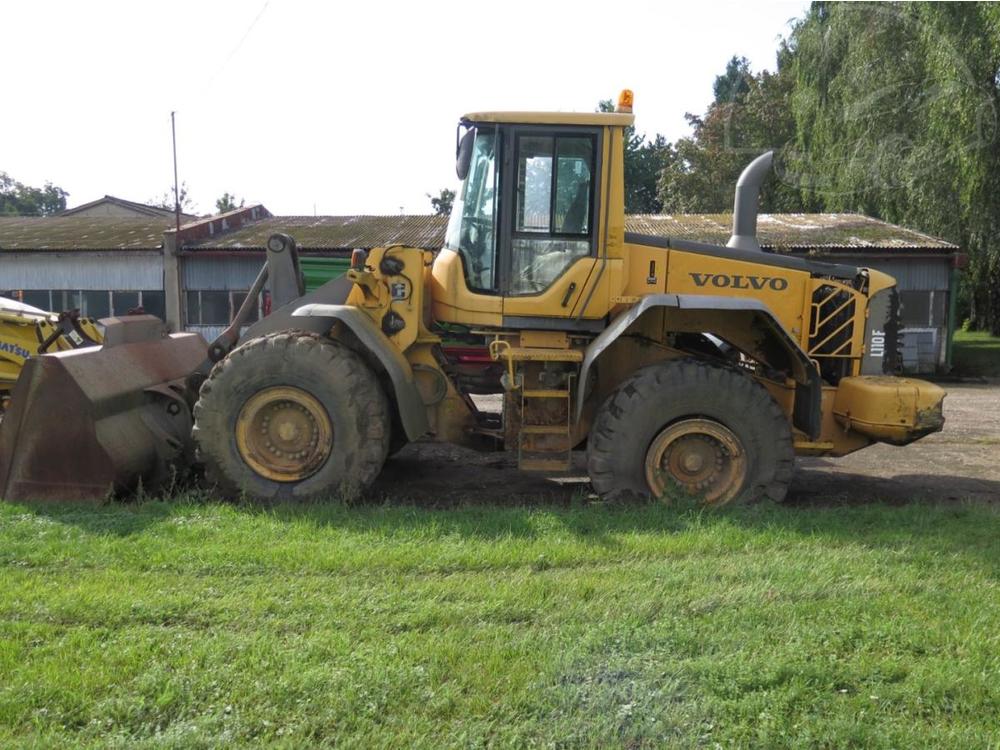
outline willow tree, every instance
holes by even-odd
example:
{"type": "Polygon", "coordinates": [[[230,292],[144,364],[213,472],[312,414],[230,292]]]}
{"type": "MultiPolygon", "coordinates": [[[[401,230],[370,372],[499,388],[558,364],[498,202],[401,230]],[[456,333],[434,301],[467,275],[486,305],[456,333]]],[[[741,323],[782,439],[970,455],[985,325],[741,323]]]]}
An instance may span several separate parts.
{"type": "Polygon", "coordinates": [[[934,234],[955,242],[970,254],[971,314],[973,324],[1000,334],[1000,136],[998,81],[1000,66],[1000,6],[976,3],[937,4],[931,3],[879,4],[815,3],[790,36],[795,81],[791,101],[796,130],[795,150],[788,155],[788,181],[798,185],[805,205],[813,210],[858,211],[934,234]]]}

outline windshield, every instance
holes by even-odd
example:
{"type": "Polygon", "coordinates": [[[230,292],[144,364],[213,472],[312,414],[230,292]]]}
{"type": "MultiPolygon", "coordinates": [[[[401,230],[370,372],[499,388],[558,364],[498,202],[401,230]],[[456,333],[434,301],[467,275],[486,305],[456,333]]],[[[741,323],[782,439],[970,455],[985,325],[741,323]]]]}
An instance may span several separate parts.
{"type": "Polygon", "coordinates": [[[497,137],[495,129],[477,127],[469,171],[456,199],[450,218],[446,235],[445,246],[456,251],[461,255],[467,284],[472,289],[482,291],[493,291],[496,287],[496,220],[499,189],[499,176],[496,163],[497,137]]]}

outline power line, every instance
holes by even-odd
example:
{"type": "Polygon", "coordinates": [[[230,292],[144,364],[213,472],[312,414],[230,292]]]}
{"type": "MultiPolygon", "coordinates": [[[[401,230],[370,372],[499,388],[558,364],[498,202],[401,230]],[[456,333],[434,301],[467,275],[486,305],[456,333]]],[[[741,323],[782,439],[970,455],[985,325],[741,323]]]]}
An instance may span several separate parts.
{"type": "Polygon", "coordinates": [[[265,0],[259,11],[254,18],[236,45],[216,71],[210,78],[206,86],[206,90],[210,88],[220,73],[222,73],[241,48],[267,9],[271,0],[265,0]]]}

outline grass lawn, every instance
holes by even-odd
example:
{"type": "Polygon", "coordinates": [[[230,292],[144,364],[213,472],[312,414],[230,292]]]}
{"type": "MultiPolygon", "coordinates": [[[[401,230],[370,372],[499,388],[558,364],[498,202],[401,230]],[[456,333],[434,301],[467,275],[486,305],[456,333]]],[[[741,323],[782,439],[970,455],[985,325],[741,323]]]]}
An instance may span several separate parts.
{"type": "Polygon", "coordinates": [[[982,505],[783,507],[767,505],[715,513],[656,505],[609,507],[592,504],[475,505],[440,511],[406,505],[281,507],[265,511],[195,500],[100,507],[0,505],[0,746],[211,747],[271,742],[289,747],[731,747],[996,747],[1000,741],[1000,510],[982,505]]]}
{"type": "Polygon", "coordinates": [[[994,337],[985,332],[976,332],[957,330],[954,335],[953,346],[953,363],[956,374],[971,376],[1000,377],[1000,338],[994,337]]]}

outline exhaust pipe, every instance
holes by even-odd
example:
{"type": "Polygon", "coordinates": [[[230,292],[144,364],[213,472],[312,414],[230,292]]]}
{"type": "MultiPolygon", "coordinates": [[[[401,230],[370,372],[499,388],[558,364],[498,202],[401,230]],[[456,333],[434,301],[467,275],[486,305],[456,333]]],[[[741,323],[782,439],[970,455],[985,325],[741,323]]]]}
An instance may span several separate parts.
{"type": "Polygon", "coordinates": [[[771,167],[773,159],[773,151],[768,151],[753,160],[743,171],[738,180],[735,191],[732,234],[726,247],[742,250],[760,252],[761,248],[756,235],[760,188],[762,182],[771,167]]]}

